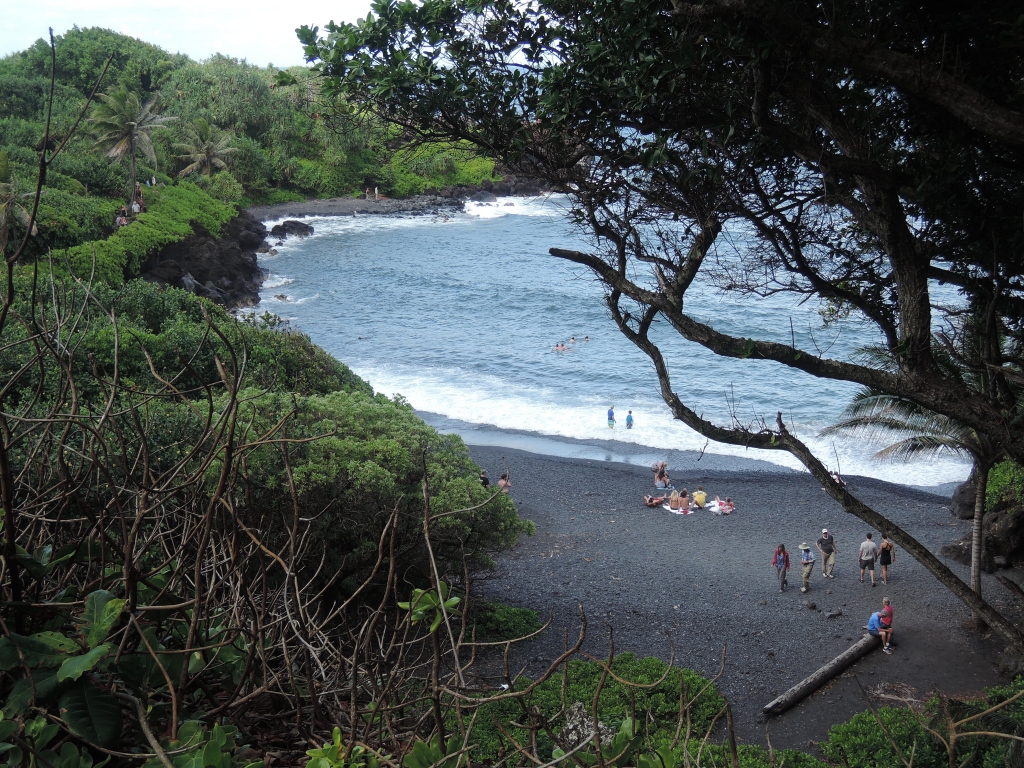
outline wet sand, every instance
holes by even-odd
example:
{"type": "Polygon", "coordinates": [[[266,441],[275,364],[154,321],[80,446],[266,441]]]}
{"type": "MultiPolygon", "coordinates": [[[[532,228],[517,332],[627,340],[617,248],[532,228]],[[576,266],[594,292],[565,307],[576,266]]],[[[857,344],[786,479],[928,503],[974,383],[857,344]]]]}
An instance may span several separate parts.
{"type": "MultiPolygon", "coordinates": [[[[726,669],[718,688],[733,704],[738,736],[747,743],[766,743],[762,706],[857,641],[871,613],[889,596],[895,608],[896,646],[893,656],[876,651],[793,709],[770,721],[772,745],[813,750],[813,743],[826,739],[828,728],[867,708],[854,676],[867,688],[905,683],[925,698],[934,685],[951,695],[971,694],[1005,681],[996,670],[999,637],[971,634],[963,628],[970,612],[913,559],[899,550],[888,587],[860,583],[856,552],[868,527],[845,513],[806,473],[764,470],[764,463],[731,459],[723,470],[710,455],[672,474],[675,486],[733,497],[738,511],[721,518],[703,510],[687,517],[643,506],[642,495],[654,492],[651,471],[634,465],[539,455],[501,447],[470,446],[472,457],[494,477],[509,470],[520,514],[535,522],[538,533],[498,559],[495,574],[477,584],[479,594],[555,615],[551,631],[515,652],[514,660],[535,674],[560,652],[565,628],[575,637],[580,605],[590,621],[587,650],[606,656],[609,630],[614,629],[616,651],[668,658],[674,642],[677,662],[709,676],[717,674],[724,646],[728,647],[726,669]],[[823,579],[817,564],[809,593],[801,595],[797,545],[815,542],[824,526],[834,533],[839,551],[834,580],[823,579]],[[794,554],[789,589],[781,594],[769,560],[780,541],[794,554]],[[833,610],[843,611],[838,618],[825,618],[833,610]]],[[[957,521],[947,509],[949,498],[865,478],[848,478],[852,491],[897,522],[933,551],[969,532],[970,521],[957,521]]],[[[1009,614],[1017,609],[1011,595],[988,575],[983,588],[989,601],[1009,614]]],[[[953,570],[966,579],[967,567],[948,561],[953,570]]]]}

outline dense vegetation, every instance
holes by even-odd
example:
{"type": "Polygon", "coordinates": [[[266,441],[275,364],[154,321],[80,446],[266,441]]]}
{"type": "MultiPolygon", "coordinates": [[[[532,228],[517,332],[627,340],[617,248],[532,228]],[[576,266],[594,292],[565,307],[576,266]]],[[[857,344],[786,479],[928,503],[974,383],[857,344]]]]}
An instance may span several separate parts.
{"type": "MultiPolygon", "coordinates": [[[[350,109],[320,104],[317,82],[298,67],[288,85],[277,85],[281,73],[217,55],[200,63],[110,30],[74,28],[57,41],[53,134],[59,140],[66,136],[110,55],[114,57],[99,90],[111,94],[121,88],[144,104],[153,101],[153,113],[170,119],[152,132],[153,160],[139,156],[138,178],[171,186],[181,174],[219,200],[240,205],[362,193],[366,187],[379,187],[381,194],[402,197],[453,184],[474,184],[493,175],[493,164],[456,143],[416,149],[408,145],[401,132],[350,109]],[[221,163],[194,167],[196,143],[222,139],[221,163]]],[[[110,233],[114,212],[128,199],[129,162],[114,163],[99,151],[89,130],[79,130],[49,170],[38,219],[39,232],[28,252],[30,256],[103,238],[110,233]]],[[[51,70],[50,44],[41,39],[29,49],[0,59],[0,153],[8,153],[20,193],[30,192],[35,180],[36,154],[42,137],[51,70]]]]}
{"type": "MultiPolygon", "coordinates": [[[[101,759],[144,768],[232,768],[258,765],[270,745],[315,747],[290,756],[312,768],[457,768],[488,759],[518,765],[763,768],[772,765],[819,768],[819,759],[790,750],[774,754],[710,735],[732,713],[709,680],[654,660],[622,655],[605,664],[572,659],[585,637],[535,682],[506,673],[503,685],[467,681],[480,647],[469,632],[497,644],[538,630],[535,614],[499,604],[476,605],[468,586],[472,574],[492,566],[491,556],[532,531],[505,494],[483,489],[463,443],[428,428],[401,399],[383,398],[340,363],[271,316],[241,320],[188,293],[131,280],[141,256],[200,225],[214,234],[232,216],[240,195],[336,189],[352,184],[354,164],[295,102],[295,93],[272,88],[269,73],[219,58],[199,65],[120,36],[93,30],[69,34],[58,50],[57,133],[66,129],[108,50],[114,51],[122,103],[130,93],[164,94],[188,127],[149,135],[155,159],[202,170],[195,185],[166,177],[145,196],[150,209],[107,238],[106,222],[122,198],[126,177],[77,135],[49,169],[34,251],[18,252],[18,216],[12,217],[0,325],[0,496],[3,510],[0,620],[0,760],[11,767],[91,768],[101,759]],[[583,737],[601,722],[602,744],[566,741],[573,710],[583,713],[583,737]],[[15,262],[54,247],[67,248],[50,276],[44,259],[23,267],[15,262]],[[65,255],[80,276],[98,267],[92,284],[69,279],[60,266],[65,255]],[[321,144],[316,152],[301,147],[296,125],[321,144]]],[[[867,712],[833,729],[821,752],[830,764],[866,768],[912,759],[915,766],[1014,764],[1017,747],[1001,737],[964,735],[982,728],[1016,734],[1024,718],[1018,699],[998,713],[980,714],[984,706],[1022,694],[1020,683],[972,705],[935,698],[920,710],[880,710],[884,731],[867,712]]],[[[0,63],[7,211],[14,210],[31,175],[48,50],[38,46],[0,63]]],[[[488,163],[457,161],[449,147],[418,158],[399,150],[373,178],[397,191],[490,170],[488,163]]],[[[353,122],[363,133],[365,160],[392,133],[353,122]]],[[[44,161],[56,147],[41,143],[44,161]]]]}

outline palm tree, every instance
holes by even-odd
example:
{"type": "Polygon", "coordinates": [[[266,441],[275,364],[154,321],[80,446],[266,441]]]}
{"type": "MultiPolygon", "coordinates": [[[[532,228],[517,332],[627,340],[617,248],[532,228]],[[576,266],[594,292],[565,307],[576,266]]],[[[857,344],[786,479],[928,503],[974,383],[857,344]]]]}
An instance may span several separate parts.
{"type": "MultiPolygon", "coordinates": [[[[975,479],[975,499],[971,553],[971,588],[981,596],[982,531],[988,475],[991,468],[1003,455],[1003,450],[971,428],[949,417],[929,411],[903,398],[866,388],[855,396],[852,403],[844,410],[842,420],[822,431],[822,436],[840,432],[859,432],[871,439],[890,437],[901,438],[874,454],[877,458],[890,461],[908,461],[948,454],[970,457],[973,461],[972,475],[975,479]]],[[[948,371],[955,371],[962,380],[969,379],[957,363],[940,349],[936,351],[937,361],[948,371]]]]}
{"type": "Polygon", "coordinates": [[[178,176],[182,177],[198,172],[204,173],[208,176],[212,175],[213,169],[227,169],[226,159],[236,149],[229,146],[233,138],[232,134],[220,130],[203,118],[199,118],[185,128],[185,141],[174,145],[175,150],[182,153],[177,158],[189,162],[187,166],[179,172],[178,176]]]}
{"type": "Polygon", "coordinates": [[[9,238],[12,224],[16,221],[23,227],[27,229],[31,221],[32,225],[31,235],[37,235],[37,228],[28,211],[17,201],[22,198],[30,197],[32,193],[19,193],[17,183],[7,152],[0,152],[0,257],[4,256],[9,238]]]}
{"type": "Polygon", "coordinates": [[[152,131],[177,118],[158,115],[155,97],[143,105],[138,94],[122,86],[109,94],[98,94],[90,121],[96,141],[95,146],[117,163],[128,157],[130,165],[129,199],[133,199],[136,183],[136,151],[141,150],[144,156],[155,165],[156,159],[151,137],[152,131]]]}

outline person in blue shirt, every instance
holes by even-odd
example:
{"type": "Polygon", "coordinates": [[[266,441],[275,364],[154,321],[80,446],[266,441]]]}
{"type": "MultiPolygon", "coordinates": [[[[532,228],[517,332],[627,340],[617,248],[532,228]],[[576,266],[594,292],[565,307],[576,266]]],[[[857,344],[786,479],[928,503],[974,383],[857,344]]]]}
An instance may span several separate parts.
{"type": "Polygon", "coordinates": [[[633,426],[633,419],[632,412],[633,411],[629,410],[626,419],[626,428],[630,430],[633,426]]]}
{"type": "Polygon", "coordinates": [[[611,406],[608,410],[607,414],[608,424],[608,428],[614,428],[615,422],[614,406],[611,406]]]}
{"type": "Polygon", "coordinates": [[[866,627],[867,630],[870,635],[881,638],[883,642],[883,651],[888,654],[892,653],[890,642],[893,632],[891,624],[892,609],[889,599],[885,598],[882,612],[876,612],[872,614],[866,627]],[[883,621],[883,612],[887,613],[885,618],[889,618],[890,623],[887,626],[883,621]]]}

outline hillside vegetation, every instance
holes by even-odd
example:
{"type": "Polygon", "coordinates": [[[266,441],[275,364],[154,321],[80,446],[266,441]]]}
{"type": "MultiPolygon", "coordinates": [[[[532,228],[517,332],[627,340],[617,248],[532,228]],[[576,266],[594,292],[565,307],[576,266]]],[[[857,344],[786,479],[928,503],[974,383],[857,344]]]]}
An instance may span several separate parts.
{"type": "MultiPolygon", "coordinates": [[[[318,82],[300,67],[293,70],[292,85],[276,85],[282,73],[218,55],[201,62],[102,28],[73,29],[57,40],[52,134],[58,142],[67,135],[111,53],[113,58],[99,89],[106,94],[123,88],[163,118],[173,118],[152,132],[153,158],[138,153],[138,178],[170,186],[184,177],[219,201],[239,206],[362,193],[366,187],[377,187],[383,195],[402,197],[451,184],[475,184],[493,175],[493,163],[452,144],[413,149],[395,129],[384,127],[360,112],[334,103],[329,109],[318,102],[318,82]],[[195,164],[196,145],[208,145],[224,163],[200,164],[183,177],[178,175],[195,164]]],[[[75,246],[110,235],[115,212],[129,197],[129,162],[113,162],[98,149],[86,121],[49,170],[38,218],[39,234],[32,240],[28,256],[75,246]]],[[[36,155],[45,129],[45,111],[52,67],[49,43],[41,39],[29,49],[0,59],[0,152],[8,156],[22,203],[35,181],[36,155]]],[[[152,191],[144,189],[148,203],[152,191]]]]}

